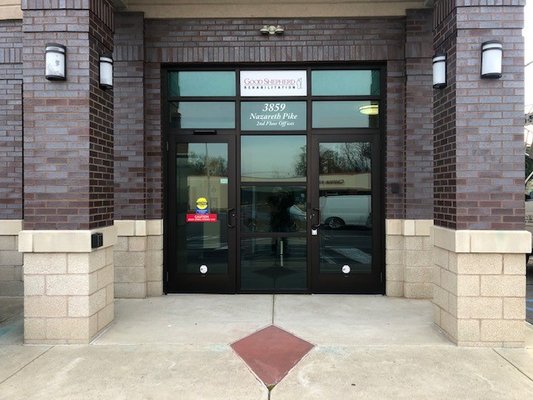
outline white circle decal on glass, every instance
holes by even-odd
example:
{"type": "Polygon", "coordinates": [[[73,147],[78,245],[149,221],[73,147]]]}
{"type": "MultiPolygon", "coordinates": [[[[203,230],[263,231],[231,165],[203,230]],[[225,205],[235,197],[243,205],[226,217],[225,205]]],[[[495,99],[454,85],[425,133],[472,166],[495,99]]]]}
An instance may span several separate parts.
{"type": "Polygon", "coordinates": [[[342,268],[342,272],[346,274],[350,273],[351,269],[350,266],[346,265],[345,264],[342,268]]]}
{"type": "Polygon", "coordinates": [[[207,273],[208,269],[206,265],[201,265],[200,268],[200,273],[205,274],[207,273]]]}

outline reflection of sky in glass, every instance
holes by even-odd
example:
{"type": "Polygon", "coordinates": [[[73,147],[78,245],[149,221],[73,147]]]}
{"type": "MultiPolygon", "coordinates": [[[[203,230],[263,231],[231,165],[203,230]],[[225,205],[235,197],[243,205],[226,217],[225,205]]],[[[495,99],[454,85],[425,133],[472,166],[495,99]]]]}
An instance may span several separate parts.
{"type": "Polygon", "coordinates": [[[243,136],[241,140],[241,175],[248,178],[252,177],[260,179],[267,178],[291,178],[305,176],[296,173],[296,167],[302,153],[302,149],[306,144],[306,140],[305,136],[275,136],[272,135],[268,136],[243,136]]]}
{"type": "Polygon", "coordinates": [[[312,93],[314,96],[319,95],[331,95],[335,96],[346,95],[379,95],[380,89],[380,76],[378,70],[335,70],[331,71],[312,71],[312,93]]]}
{"type": "Polygon", "coordinates": [[[235,71],[181,71],[179,72],[169,72],[169,92],[170,96],[235,96],[236,88],[235,71]]]}
{"type": "MultiPolygon", "coordinates": [[[[179,127],[184,128],[208,128],[233,129],[235,126],[235,104],[232,102],[180,102],[179,105],[179,127]]],[[[171,118],[176,118],[177,116],[171,114],[171,118]]]]}
{"type": "Polygon", "coordinates": [[[313,128],[358,127],[362,128],[367,127],[372,127],[371,118],[377,121],[376,117],[371,117],[360,112],[360,107],[363,106],[378,103],[374,101],[314,101],[312,107],[313,107],[312,124],[313,128]]]}

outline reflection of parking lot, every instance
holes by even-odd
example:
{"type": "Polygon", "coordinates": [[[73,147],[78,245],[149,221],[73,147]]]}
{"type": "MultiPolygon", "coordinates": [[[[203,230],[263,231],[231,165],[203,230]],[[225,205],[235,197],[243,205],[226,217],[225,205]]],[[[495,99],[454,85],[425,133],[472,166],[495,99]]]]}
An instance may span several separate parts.
{"type": "Polygon", "coordinates": [[[533,325],[533,260],[530,260],[527,269],[527,275],[526,280],[527,278],[526,293],[526,318],[529,323],[533,325]]]}

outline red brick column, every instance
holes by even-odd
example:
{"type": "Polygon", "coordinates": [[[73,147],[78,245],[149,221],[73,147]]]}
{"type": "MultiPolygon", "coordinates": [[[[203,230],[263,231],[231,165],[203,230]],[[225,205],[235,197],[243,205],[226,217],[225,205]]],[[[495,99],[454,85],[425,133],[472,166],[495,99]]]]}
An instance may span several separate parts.
{"type": "Polygon", "coordinates": [[[531,249],[531,235],[524,230],[524,218],[523,65],[524,44],[522,34],[524,1],[506,0],[491,2],[480,0],[441,0],[434,3],[434,51],[447,53],[447,88],[434,90],[434,220],[434,260],[435,266],[433,299],[436,323],[457,343],[462,345],[509,346],[524,346],[525,295],[525,254],[531,249]],[[503,45],[503,74],[501,79],[480,79],[481,45],[488,40],[499,40],[503,45]]]}
{"type": "Polygon", "coordinates": [[[523,39],[521,31],[523,26],[523,1],[507,0],[496,2],[456,0],[439,0],[435,5],[434,50],[447,53],[448,87],[434,91],[435,193],[435,225],[456,229],[523,230],[524,226],[524,205],[523,80],[523,39]],[[489,40],[500,40],[503,44],[503,75],[500,80],[480,79],[481,43],[489,40]],[[500,4],[496,6],[479,5],[488,3],[500,4]]]}
{"type": "Polygon", "coordinates": [[[112,52],[113,9],[110,0],[56,1],[47,2],[28,0],[22,2],[24,49],[23,57],[24,99],[24,211],[25,229],[89,229],[113,225],[113,91],[99,88],[99,55],[112,52]],[[49,81],[45,79],[45,46],[48,41],[66,45],[67,81],[49,81]]]}
{"type": "Polygon", "coordinates": [[[22,2],[23,18],[23,68],[24,174],[24,229],[19,235],[18,250],[24,253],[24,338],[26,343],[87,343],[114,319],[114,277],[113,248],[116,241],[116,232],[113,221],[113,90],[104,90],[99,85],[99,57],[113,52],[113,8],[111,0],[26,0],[22,2]],[[47,43],[57,43],[66,46],[66,81],[48,81],[45,77],[45,47],[47,43]],[[93,246],[91,238],[96,231],[103,236],[99,247],[93,246]]]}

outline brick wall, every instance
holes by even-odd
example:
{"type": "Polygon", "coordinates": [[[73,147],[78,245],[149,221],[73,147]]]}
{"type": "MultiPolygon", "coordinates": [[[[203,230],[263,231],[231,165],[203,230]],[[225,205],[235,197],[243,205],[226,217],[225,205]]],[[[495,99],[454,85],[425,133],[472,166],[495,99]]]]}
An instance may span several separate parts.
{"type": "Polygon", "coordinates": [[[98,84],[99,75],[98,60],[100,54],[112,52],[113,9],[107,0],[48,2],[23,1],[24,70],[24,191],[25,229],[90,229],[113,224],[113,194],[112,113],[113,91],[103,91],[98,84]],[[44,51],[46,42],[59,42],[67,47],[67,80],[63,82],[50,82],[44,78],[44,51]]]}
{"type": "Polygon", "coordinates": [[[437,25],[434,29],[434,48],[447,53],[448,85],[445,89],[434,91],[435,195],[435,225],[455,229],[474,229],[519,230],[524,228],[523,173],[524,164],[523,123],[523,40],[521,33],[523,22],[523,1],[509,1],[494,2],[494,6],[477,6],[481,2],[471,1],[457,1],[457,5],[437,3],[436,7],[449,10],[449,14],[436,19],[437,25]],[[503,77],[497,81],[480,79],[480,65],[481,43],[487,40],[500,40],[504,46],[503,77]]]}
{"type": "Polygon", "coordinates": [[[115,151],[115,220],[130,220],[145,219],[145,193],[144,123],[144,21],[142,13],[117,13],[115,17],[114,54],[114,65],[115,79],[114,86],[115,106],[114,111],[115,151]]]}
{"type": "Polygon", "coordinates": [[[406,34],[405,57],[406,68],[405,99],[405,139],[404,143],[405,161],[405,190],[404,194],[405,214],[405,219],[433,219],[433,118],[432,105],[428,100],[432,95],[432,27],[431,10],[408,10],[406,17],[406,34]]]}
{"type": "Polygon", "coordinates": [[[0,21],[0,219],[23,219],[22,202],[22,28],[21,21],[0,21]]]}
{"type": "Polygon", "coordinates": [[[162,202],[161,103],[161,63],[236,63],[259,62],[315,62],[320,61],[339,62],[379,62],[387,62],[387,89],[386,182],[387,197],[386,204],[386,218],[404,218],[403,190],[390,190],[394,187],[402,187],[404,182],[403,127],[405,86],[405,73],[404,48],[405,22],[404,18],[362,19],[345,18],[341,19],[266,19],[168,20],[145,20],[145,156],[147,197],[146,212],[147,218],[162,218],[162,202]],[[258,30],[265,24],[284,25],[285,33],[280,36],[262,36],[258,30]]]}

